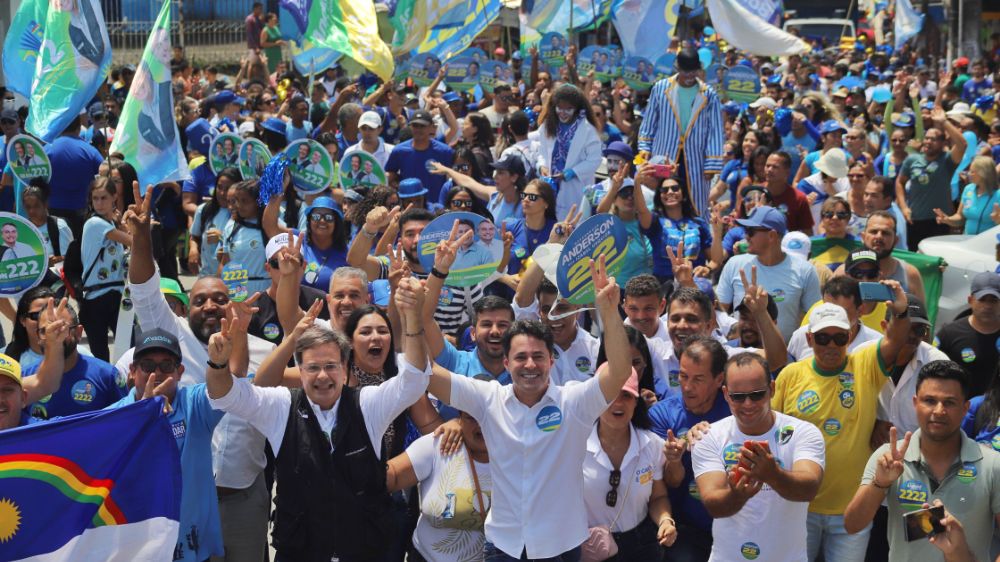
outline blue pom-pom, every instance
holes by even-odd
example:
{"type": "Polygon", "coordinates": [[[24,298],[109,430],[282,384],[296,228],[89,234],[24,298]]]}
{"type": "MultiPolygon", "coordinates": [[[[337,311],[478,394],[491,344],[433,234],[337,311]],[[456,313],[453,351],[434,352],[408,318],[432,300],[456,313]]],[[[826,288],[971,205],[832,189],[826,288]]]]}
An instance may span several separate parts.
{"type": "Polygon", "coordinates": [[[975,106],[982,111],[988,111],[993,107],[994,103],[994,96],[988,95],[984,95],[975,100],[975,106]]]}
{"type": "Polygon", "coordinates": [[[265,207],[272,197],[283,193],[284,189],[284,180],[285,172],[290,163],[285,153],[281,151],[278,155],[274,156],[265,168],[259,182],[259,194],[258,203],[261,207],[265,207]]]}

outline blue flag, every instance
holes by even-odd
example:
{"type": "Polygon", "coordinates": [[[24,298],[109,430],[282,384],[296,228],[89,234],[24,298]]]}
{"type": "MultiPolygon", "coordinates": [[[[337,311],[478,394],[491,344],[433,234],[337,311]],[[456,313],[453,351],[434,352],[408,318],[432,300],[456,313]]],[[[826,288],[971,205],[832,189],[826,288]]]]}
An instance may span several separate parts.
{"type": "Polygon", "coordinates": [[[783,8],[781,0],[739,0],[739,4],[751,12],[772,25],[780,27],[783,8]]]}
{"type": "Polygon", "coordinates": [[[667,52],[677,22],[679,10],[682,3],[680,0],[615,0],[612,7],[613,23],[619,35],[626,57],[643,57],[653,62],[667,52]]]}
{"type": "Polygon", "coordinates": [[[31,110],[25,127],[28,132],[47,141],[53,141],[85,107],[94,97],[105,78],[111,63],[111,46],[99,0],[52,1],[44,0],[25,0],[19,9],[10,29],[4,51],[4,68],[13,89],[29,97],[31,110]]]}
{"type": "Polygon", "coordinates": [[[443,0],[433,3],[420,0],[398,0],[394,15],[389,18],[395,30],[393,45],[394,53],[401,55],[407,53],[413,55],[431,53],[443,62],[466,49],[479,34],[484,30],[499,16],[502,5],[501,0],[443,0]]]}
{"type": "Polygon", "coordinates": [[[897,0],[894,24],[895,48],[898,49],[904,45],[907,41],[918,34],[922,29],[925,15],[917,12],[909,0],[897,0]]]}
{"type": "Polygon", "coordinates": [[[170,33],[171,1],[165,0],[151,32],[122,110],[110,152],[120,152],[136,170],[141,188],[144,192],[147,185],[154,185],[168,181],[181,181],[191,177],[187,161],[181,146],[173,111],[174,105],[169,61],[171,57],[170,33]]]}
{"type": "Polygon", "coordinates": [[[44,555],[46,560],[84,562],[103,560],[170,560],[178,534],[181,488],[179,452],[166,417],[162,413],[163,400],[156,398],[113,410],[97,411],[0,432],[0,557],[9,561],[44,555]]]}
{"type": "Polygon", "coordinates": [[[574,30],[585,30],[606,18],[612,3],[608,0],[535,0],[531,2],[522,2],[521,11],[521,20],[523,24],[535,30],[542,35],[548,32],[555,32],[566,34],[571,25],[574,30]]]}

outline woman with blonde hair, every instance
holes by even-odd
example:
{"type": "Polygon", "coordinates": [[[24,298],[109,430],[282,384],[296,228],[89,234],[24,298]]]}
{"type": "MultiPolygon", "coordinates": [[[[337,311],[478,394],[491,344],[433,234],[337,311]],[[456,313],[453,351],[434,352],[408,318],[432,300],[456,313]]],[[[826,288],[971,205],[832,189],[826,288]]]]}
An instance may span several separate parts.
{"type": "Polygon", "coordinates": [[[940,209],[934,209],[937,223],[955,227],[964,227],[963,233],[967,235],[978,234],[996,225],[996,221],[994,217],[1000,215],[1000,196],[998,196],[998,179],[996,169],[992,158],[988,156],[976,156],[971,163],[968,176],[970,183],[966,185],[959,200],[958,206],[954,214],[948,215],[940,209]]]}

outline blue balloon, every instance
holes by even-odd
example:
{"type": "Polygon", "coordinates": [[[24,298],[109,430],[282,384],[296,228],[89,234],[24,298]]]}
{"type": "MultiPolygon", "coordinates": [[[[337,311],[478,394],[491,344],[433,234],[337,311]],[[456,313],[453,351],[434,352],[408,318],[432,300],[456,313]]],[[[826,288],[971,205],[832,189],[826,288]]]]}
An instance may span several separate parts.
{"type": "Polygon", "coordinates": [[[712,60],[713,54],[711,49],[704,47],[698,49],[698,53],[699,59],[703,68],[707,68],[712,65],[712,60]]]}
{"type": "Polygon", "coordinates": [[[703,30],[703,34],[706,36],[711,36],[715,34],[716,32],[714,28],[710,26],[706,26],[703,30]]]}

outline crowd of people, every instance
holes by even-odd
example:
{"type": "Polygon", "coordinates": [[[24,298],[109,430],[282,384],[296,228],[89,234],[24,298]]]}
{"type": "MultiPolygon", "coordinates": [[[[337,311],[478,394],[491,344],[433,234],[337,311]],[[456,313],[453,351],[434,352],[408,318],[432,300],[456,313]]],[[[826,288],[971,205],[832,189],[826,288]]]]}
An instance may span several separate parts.
{"type": "MultiPolygon", "coordinates": [[[[0,210],[22,212],[43,234],[52,275],[17,299],[0,301],[15,326],[0,357],[0,431],[162,396],[180,453],[183,498],[174,560],[264,561],[271,545],[280,561],[523,560],[991,561],[1000,503],[1000,273],[985,270],[970,280],[967,315],[936,327],[920,272],[903,258],[928,237],[951,233],[978,234],[1000,224],[999,50],[939,64],[909,47],[821,51],[772,59],[727,49],[720,56],[760,74],[760,95],[752,104],[736,103],[703,69],[697,38],[675,42],[676,72],[643,92],[577,72],[574,47],[558,72],[543,65],[535,48],[493,55],[512,66],[516,83],[479,96],[446,87],[447,63],[429,86],[347,75],[337,66],[304,78],[282,61],[277,19],[258,3],[247,20],[248,52],[234,80],[191,65],[177,47],[170,62],[178,133],[189,160],[190,180],[141,187],[134,164],[108,150],[136,68],[116,68],[93,103],[45,148],[52,177],[19,184],[4,156],[0,210]],[[275,156],[302,138],[319,142],[335,164],[356,153],[357,175],[334,173],[325,189],[302,195],[286,172],[281,193],[267,195],[260,178],[228,163],[213,173],[210,141],[221,132],[261,141],[275,156]],[[559,290],[551,255],[586,219],[610,213],[628,234],[620,264],[598,255],[589,263],[594,302],[571,304],[559,290]],[[457,220],[426,261],[420,233],[437,217],[458,210],[480,218],[457,220]],[[940,506],[929,538],[909,538],[904,514],[940,506]],[[449,283],[449,273],[488,264],[490,275],[469,287],[449,283]],[[122,334],[118,311],[134,312],[136,329],[122,334]],[[73,254],[83,269],[74,281],[63,266],[73,254]],[[131,350],[113,358],[110,345],[131,337],[131,350]]],[[[21,133],[29,111],[6,92],[0,120],[4,143],[21,133]]]]}

